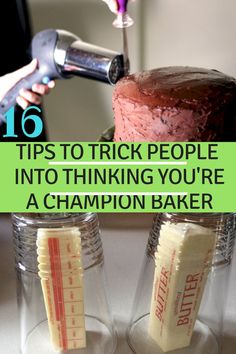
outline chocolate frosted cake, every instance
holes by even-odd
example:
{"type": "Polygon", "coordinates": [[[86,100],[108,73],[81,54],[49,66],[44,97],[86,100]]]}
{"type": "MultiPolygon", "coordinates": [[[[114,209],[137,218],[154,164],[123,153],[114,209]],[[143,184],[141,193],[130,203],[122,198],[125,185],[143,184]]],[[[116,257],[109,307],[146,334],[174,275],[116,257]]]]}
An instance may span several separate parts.
{"type": "Polygon", "coordinates": [[[217,71],[190,67],[167,67],[143,72],[128,76],[119,81],[115,88],[113,96],[113,107],[115,115],[115,130],[114,141],[174,141],[236,141],[236,80],[217,71]]]}

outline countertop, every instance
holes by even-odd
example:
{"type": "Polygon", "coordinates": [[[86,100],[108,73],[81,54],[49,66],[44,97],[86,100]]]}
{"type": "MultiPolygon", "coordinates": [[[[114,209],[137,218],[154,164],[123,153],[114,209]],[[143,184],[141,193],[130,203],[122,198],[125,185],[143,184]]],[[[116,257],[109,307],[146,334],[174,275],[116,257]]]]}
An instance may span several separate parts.
{"type": "MultiPolygon", "coordinates": [[[[102,238],[105,256],[105,264],[109,289],[110,299],[113,314],[118,334],[118,344],[116,354],[130,354],[132,353],[127,344],[125,338],[125,331],[128,322],[145,249],[152,218],[152,214],[99,214],[102,233],[102,238]]],[[[16,287],[14,267],[14,260],[11,233],[11,226],[9,214],[1,214],[0,217],[0,344],[0,354],[19,354],[18,343],[19,328],[16,301],[16,287]]],[[[229,290],[226,302],[226,314],[224,328],[223,354],[236,354],[236,278],[234,273],[236,269],[236,252],[235,252],[231,269],[229,290]]]]}

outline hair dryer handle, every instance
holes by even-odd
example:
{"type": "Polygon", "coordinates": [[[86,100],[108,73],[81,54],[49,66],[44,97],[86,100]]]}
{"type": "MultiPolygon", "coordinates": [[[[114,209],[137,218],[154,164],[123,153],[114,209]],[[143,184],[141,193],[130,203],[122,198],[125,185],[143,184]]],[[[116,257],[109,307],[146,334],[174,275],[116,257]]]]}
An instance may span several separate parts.
{"type": "Polygon", "coordinates": [[[57,69],[54,59],[54,52],[58,37],[57,31],[52,29],[48,29],[40,32],[35,35],[32,41],[32,57],[37,58],[39,67],[35,72],[17,82],[15,86],[7,92],[4,99],[0,103],[0,120],[4,119],[4,115],[10,107],[15,105],[17,96],[19,95],[19,92],[22,88],[27,89],[31,89],[33,84],[40,83],[47,84],[51,79],[60,78],[61,76],[57,69]]]}
{"type": "Polygon", "coordinates": [[[5,97],[0,103],[0,119],[5,121],[4,116],[4,115],[11,107],[15,105],[17,96],[19,95],[19,91],[23,88],[24,89],[31,89],[33,84],[42,82],[46,84],[51,80],[47,77],[43,77],[42,73],[38,70],[35,71],[35,72],[17,82],[7,93],[5,97]]]}

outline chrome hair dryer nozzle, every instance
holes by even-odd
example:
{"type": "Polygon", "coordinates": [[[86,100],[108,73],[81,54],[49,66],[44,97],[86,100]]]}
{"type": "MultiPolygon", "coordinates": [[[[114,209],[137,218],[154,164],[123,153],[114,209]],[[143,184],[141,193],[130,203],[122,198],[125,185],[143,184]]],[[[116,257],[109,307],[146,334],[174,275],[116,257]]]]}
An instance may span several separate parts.
{"type": "Polygon", "coordinates": [[[84,42],[72,33],[62,30],[48,29],[37,33],[33,39],[32,44],[32,57],[38,59],[38,69],[32,74],[18,82],[7,94],[2,102],[0,102],[0,118],[9,108],[15,104],[19,92],[21,88],[30,89],[34,83],[42,83],[46,84],[53,79],[63,79],[68,78],[74,75],[84,77],[111,84],[115,84],[119,79],[125,75],[124,60],[123,55],[119,53],[84,42]]]}
{"type": "Polygon", "coordinates": [[[111,84],[115,84],[124,74],[123,56],[113,51],[108,50],[100,47],[78,40],[70,45],[67,51],[64,65],[63,66],[62,71],[65,75],[67,74],[71,74],[84,77],[89,78],[111,84]]]}
{"type": "Polygon", "coordinates": [[[82,41],[81,39],[66,31],[61,30],[57,30],[58,37],[54,52],[54,60],[62,76],[66,78],[67,77],[73,75],[85,77],[111,84],[115,84],[120,78],[124,76],[124,70],[123,55],[114,51],[90,44],[82,41]]]}

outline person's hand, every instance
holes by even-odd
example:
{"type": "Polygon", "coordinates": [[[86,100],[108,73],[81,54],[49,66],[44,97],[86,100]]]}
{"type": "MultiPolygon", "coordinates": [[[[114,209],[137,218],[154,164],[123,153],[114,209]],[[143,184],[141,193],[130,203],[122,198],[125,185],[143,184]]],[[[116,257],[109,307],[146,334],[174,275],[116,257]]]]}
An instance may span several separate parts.
{"type": "Polygon", "coordinates": [[[108,6],[112,12],[117,13],[118,9],[118,5],[116,0],[103,0],[108,6]]]}
{"type": "MultiPolygon", "coordinates": [[[[37,104],[35,105],[41,104],[42,96],[48,94],[51,88],[55,86],[55,81],[50,81],[47,85],[41,84],[37,84],[37,83],[33,85],[31,90],[21,89],[17,98],[16,101],[24,110],[31,104],[37,104]]],[[[31,63],[25,66],[20,69],[13,72],[0,77],[0,103],[7,93],[18,81],[32,73],[36,70],[37,66],[37,61],[35,58],[31,63]]]]}

